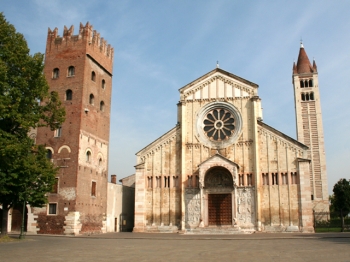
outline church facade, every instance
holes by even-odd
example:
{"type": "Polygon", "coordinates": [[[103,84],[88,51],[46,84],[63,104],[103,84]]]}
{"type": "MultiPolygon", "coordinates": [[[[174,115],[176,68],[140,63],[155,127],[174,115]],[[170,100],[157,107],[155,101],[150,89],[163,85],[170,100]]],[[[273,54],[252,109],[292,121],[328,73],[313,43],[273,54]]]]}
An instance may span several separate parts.
{"type": "Polygon", "coordinates": [[[203,233],[212,231],[229,233],[262,231],[267,232],[313,232],[313,211],[329,211],[321,108],[318,87],[317,69],[315,61],[312,66],[302,45],[300,47],[298,62],[293,67],[293,80],[297,126],[297,140],[286,135],[263,122],[261,100],[258,94],[258,85],[221,69],[217,68],[179,89],[180,100],[177,106],[178,112],[177,125],[172,129],[138,152],[135,176],[135,223],[134,232],[172,232],[203,233]]]}

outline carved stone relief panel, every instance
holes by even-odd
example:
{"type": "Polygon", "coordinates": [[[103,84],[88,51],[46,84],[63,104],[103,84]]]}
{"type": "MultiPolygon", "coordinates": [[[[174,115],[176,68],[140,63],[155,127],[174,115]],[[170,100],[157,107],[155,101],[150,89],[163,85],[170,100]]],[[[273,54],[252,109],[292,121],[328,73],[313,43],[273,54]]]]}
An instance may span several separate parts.
{"type": "Polygon", "coordinates": [[[210,194],[225,193],[232,193],[233,189],[231,186],[231,188],[227,188],[228,187],[224,188],[214,188],[204,189],[203,192],[205,194],[210,194]]]}
{"type": "Polygon", "coordinates": [[[224,188],[233,187],[233,181],[232,176],[228,170],[224,168],[218,167],[211,170],[209,170],[205,177],[205,188],[224,188]]]}
{"type": "Polygon", "coordinates": [[[185,194],[186,222],[186,226],[192,227],[193,226],[198,226],[200,222],[201,203],[200,202],[200,190],[196,188],[197,189],[186,189],[185,194]]]}
{"type": "Polygon", "coordinates": [[[237,213],[236,222],[239,226],[243,226],[250,227],[254,225],[255,217],[255,212],[254,193],[253,188],[248,188],[244,189],[241,188],[237,189],[237,213]]]}

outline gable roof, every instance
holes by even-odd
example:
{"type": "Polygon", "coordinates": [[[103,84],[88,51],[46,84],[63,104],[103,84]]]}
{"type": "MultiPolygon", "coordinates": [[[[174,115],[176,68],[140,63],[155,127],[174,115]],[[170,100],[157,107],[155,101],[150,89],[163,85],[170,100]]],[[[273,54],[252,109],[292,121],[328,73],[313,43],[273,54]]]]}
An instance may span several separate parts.
{"type": "Polygon", "coordinates": [[[198,78],[186,85],[179,89],[180,92],[183,92],[192,87],[196,84],[209,77],[215,74],[216,73],[220,73],[224,75],[234,79],[238,81],[248,85],[254,88],[258,88],[259,86],[256,84],[238,76],[231,73],[220,68],[215,68],[215,69],[209,72],[198,78]]]}
{"type": "Polygon", "coordinates": [[[235,166],[239,169],[240,168],[238,164],[232,161],[218,153],[216,153],[216,154],[210,157],[198,165],[198,167],[199,167],[212,160],[215,158],[220,158],[224,161],[230,164],[230,165],[234,165],[235,166]]]}
{"type": "Polygon", "coordinates": [[[277,130],[270,126],[259,120],[256,122],[262,127],[266,129],[280,137],[301,148],[306,150],[310,148],[309,147],[295,139],[277,130]]]}
{"type": "Polygon", "coordinates": [[[173,136],[176,135],[176,131],[179,127],[179,125],[176,125],[176,126],[149,144],[147,145],[136,153],[135,155],[137,155],[143,152],[144,151],[148,151],[153,149],[154,148],[155,148],[161,144],[168,139],[169,139],[173,136]]]}

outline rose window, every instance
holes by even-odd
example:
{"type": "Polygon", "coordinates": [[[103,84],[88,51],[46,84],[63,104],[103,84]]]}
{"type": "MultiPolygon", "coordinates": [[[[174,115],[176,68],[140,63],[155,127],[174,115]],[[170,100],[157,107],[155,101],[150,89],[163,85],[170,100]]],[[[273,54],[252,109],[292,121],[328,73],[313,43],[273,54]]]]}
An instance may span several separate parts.
{"type": "Polygon", "coordinates": [[[221,108],[217,108],[208,112],[204,118],[203,121],[204,128],[203,129],[206,135],[210,140],[215,141],[221,141],[226,140],[233,135],[233,134],[235,130],[235,126],[234,124],[235,120],[233,114],[229,111],[225,109],[221,108]]]}

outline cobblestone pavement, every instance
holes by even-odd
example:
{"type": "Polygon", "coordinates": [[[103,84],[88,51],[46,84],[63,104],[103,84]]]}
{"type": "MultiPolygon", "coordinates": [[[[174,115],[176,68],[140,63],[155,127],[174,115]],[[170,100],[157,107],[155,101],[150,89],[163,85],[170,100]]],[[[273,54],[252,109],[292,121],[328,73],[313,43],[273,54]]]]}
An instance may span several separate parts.
{"type": "Polygon", "coordinates": [[[21,241],[0,244],[0,262],[15,261],[217,261],[325,261],[350,261],[350,233],[314,234],[277,234],[259,233],[248,235],[197,235],[163,234],[121,233],[110,233],[106,234],[76,237],[32,235],[21,241]]]}

